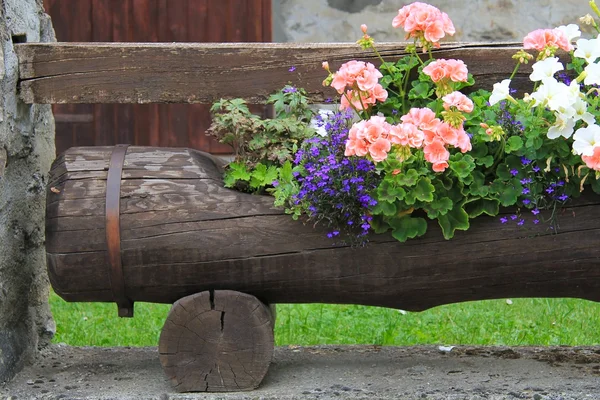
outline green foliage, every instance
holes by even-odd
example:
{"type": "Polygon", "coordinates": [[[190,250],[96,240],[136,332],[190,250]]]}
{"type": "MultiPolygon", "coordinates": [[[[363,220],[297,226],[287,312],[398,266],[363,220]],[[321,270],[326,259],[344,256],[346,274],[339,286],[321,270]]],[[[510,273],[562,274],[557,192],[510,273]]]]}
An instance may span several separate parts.
{"type": "Polygon", "coordinates": [[[280,91],[270,96],[267,103],[273,105],[275,112],[275,119],[263,119],[253,114],[243,99],[222,99],[214,103],[211,108],[213,121],[207,133],[217,138],[219,142],[233,146],[234,160],[227,166],[224,178],[225,186],[253,193],[264,193],[278,177],[281,166],[292,159],[304,139],[314,136],[315,130],[308,125],[313,114],[309,108],[305,90],[287,86],[280,91]]]}

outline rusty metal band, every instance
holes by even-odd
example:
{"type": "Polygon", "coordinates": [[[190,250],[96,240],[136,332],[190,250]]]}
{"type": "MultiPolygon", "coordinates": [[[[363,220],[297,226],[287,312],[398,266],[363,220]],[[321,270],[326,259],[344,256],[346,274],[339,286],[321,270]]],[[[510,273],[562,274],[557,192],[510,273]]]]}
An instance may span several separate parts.
{"type": "Polygon", "coordinates": [[[120,217],[120,197],[122,172],[128,145],[116,145],[113,149],[110,160],[107,177],[106,198],[106,211],[105,215],[106,223],[106,236],[108,257],[110,268],[110,282],[114,301],[117,302],[119,317],[133,317],[133,303],[126,295],[124,276],[123,272],[121,254],[120,217]]]}

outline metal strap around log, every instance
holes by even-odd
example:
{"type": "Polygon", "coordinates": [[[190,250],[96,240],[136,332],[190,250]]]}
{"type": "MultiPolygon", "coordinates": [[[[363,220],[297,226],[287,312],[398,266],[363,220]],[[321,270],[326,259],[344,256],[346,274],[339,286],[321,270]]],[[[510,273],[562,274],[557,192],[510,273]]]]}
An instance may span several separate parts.
{"type": "Polygon", "coordinates": [[[110,268],[110,282],[114,300],[117,304],[119,317],[133,317],[133,303],[126,295],[124,276],[123,272],[121,254],[120,219],[120,196],[122,171],[127,151],[129,145],[116,145],[113,150],[111,155],[107,177],[106,194],[106,211],[105,215],[106,223],[106,236],[108,256],[110,268]]]}

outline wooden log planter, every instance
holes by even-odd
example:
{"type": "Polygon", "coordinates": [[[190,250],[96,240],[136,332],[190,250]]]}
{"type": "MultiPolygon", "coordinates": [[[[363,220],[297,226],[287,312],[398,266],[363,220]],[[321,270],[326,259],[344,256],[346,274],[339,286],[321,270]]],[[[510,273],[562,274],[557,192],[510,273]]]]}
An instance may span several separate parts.
{"type": "Polygon", "coordinates": [[[55,291],[67,301],[117,302],[123,315],[131,315],[133,301],[175,303],[160,337],[159,350],[162,364],[178,390],[187,391],[253,389],[266,374],[273,348],[272,316],[265,304],[286,303],[341,303],[380,306],[419,311],[442,304],[509,297],[572,297],[600,301],[600,206],[600,198],[586,198],[564,211],[558,234],[539,226],[534,230],[499,225],[498,219],[481,217],[472,221],[472,228],[447,242],[433,222],[424,238],[401,244],[388,235],[375,235],[365,249],[336,245],[319,229],[294,220],[272,205],[272,197],[246,194],[224,188],[218,161],[206,153],[185,149],[134,147],[84,147],[71,149],[57,159],[52,167],[47,206],[47,255],[49,276],[55,291]],[[110,203],[116,200],[120,208],[116,218],[120,239],[115,250],[111,241],[110,203]],[[122,170],[114,177],[114,158],[124,155],[122,170]]]}
{"type": "MultiPolygon", "coordinates": [[[[571,204],[560,217],[560,230],[554,233],[542,225],[525,228],[501,225],[496,218],[479,217],[471,222],[471,228],[446,242],[436,223],[431,222],[425,237],[401,244],[389,235],[375,235],[366,248],[345,247],[327,239],[323,230],[292,219],[273,204],[272,197],[251,195],[223,188],[221,162],[206,153],[185,149],[116,146],[72,148],[57,158],[52,167],[48,188],[46,237],[48,270],[53,289],[67,301],[117,302],[120,316],[132,316],[134,301],[174,303],[159,339],[159,359],[177,391],[218,391],[249,390],[258,386],[267,372],[273,349],[273,310],[268,306],[277,303],[337,303],[371,305],[418,311],[444,304],[466,301],[514,297],[570,297],[600,301],[600,197],[591,195],[571,204]]],[[[21,78],[18,86],[24,103],[210,103],[222,97],[242,97],[257,104],[287,83],[306,88],[315,103],[336,95],[323,89],[321,62],[327,59],[333,70],[350,58],[379,63],[370,51],[362,51],[352,44],[81,44],[61,43],[53,44],[16,44],[21,78]]],[[[436,57],[463,59],[481,88],[490,89],[492,84],[510,75],[514,66],[511,59],[519,44],[457,44],[436,50],[436,57]]],[[[402,44],[385,43],[377,45],[385,60],[396,60],[405,54],[402,44]]],[[[525,66],[513,80],[515,87],[532,72],[525,66]]]]}

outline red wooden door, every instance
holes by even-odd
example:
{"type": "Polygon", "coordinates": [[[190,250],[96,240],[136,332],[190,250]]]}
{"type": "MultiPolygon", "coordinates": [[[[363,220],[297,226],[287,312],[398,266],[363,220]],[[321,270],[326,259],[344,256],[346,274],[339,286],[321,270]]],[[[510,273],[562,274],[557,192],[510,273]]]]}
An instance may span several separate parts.
{"type": "MultiPolygon", "coordinates": [[[[51,16],[58,41],[67,42],[267,42],[272,41],[271,18],[271,0],[44,0],[45,11],[51,16]]],[[[205,132],[210,124],[209,105],[161,104],[129,105],[125,104],[54,105],[57,155],[71,146],[110,145],[121,143],[154,146],[189,147],[213,153],[229,153],[230,149],[206,136],[205,132]]]]}

